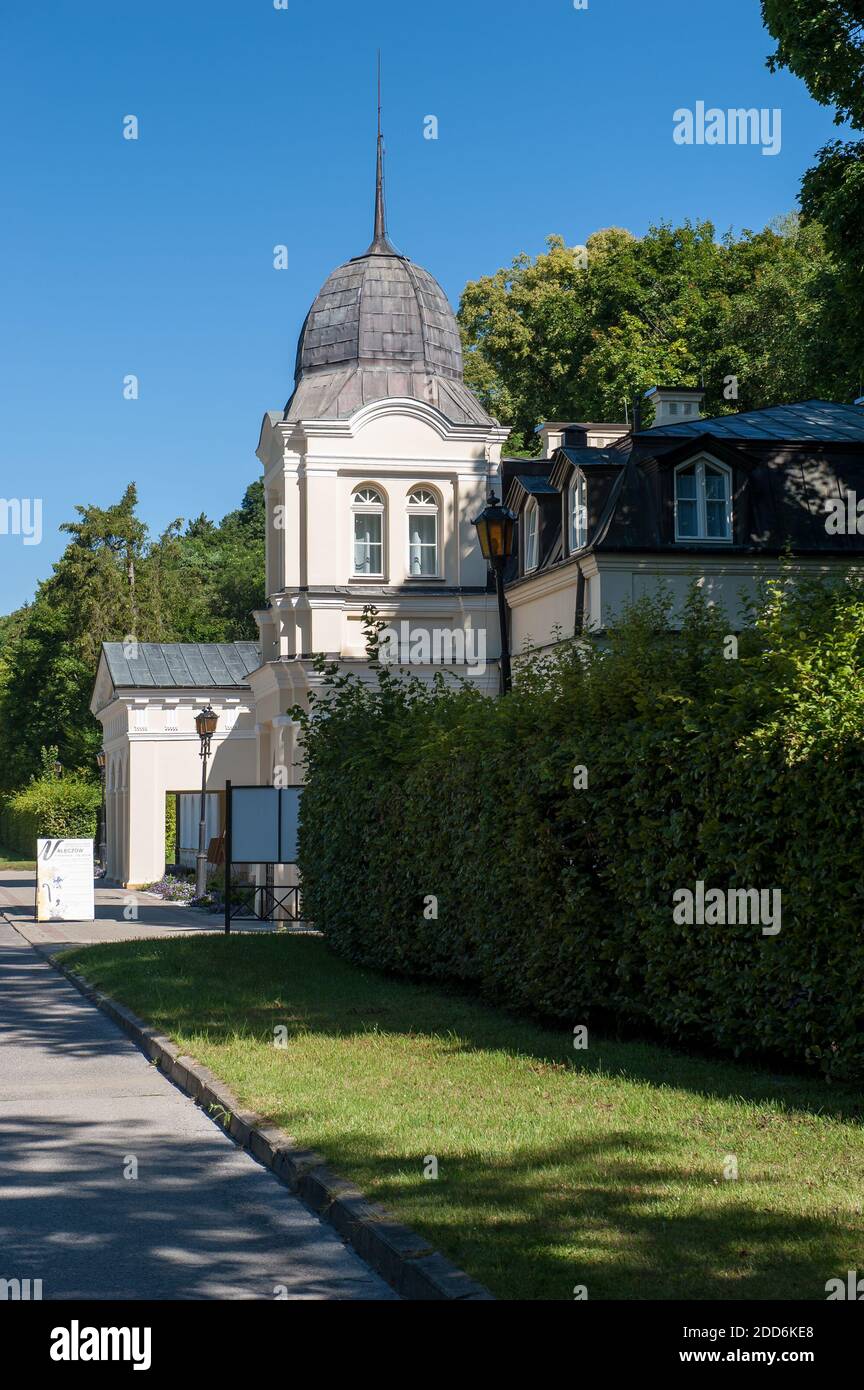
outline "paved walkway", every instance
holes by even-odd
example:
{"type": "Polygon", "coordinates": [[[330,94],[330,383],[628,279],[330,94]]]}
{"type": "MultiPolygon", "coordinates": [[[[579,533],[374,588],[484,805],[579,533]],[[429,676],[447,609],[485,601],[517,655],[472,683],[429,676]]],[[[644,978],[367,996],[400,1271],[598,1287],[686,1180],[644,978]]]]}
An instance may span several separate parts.
{"type": "MultiPolygon", "coordinates": [[[[1,913],[16,914],[0,901],[0,1278],[42,1279],[44,1299],[272,1299],[281,1285],[292,1299],[395,1300],[388,1286],[266,1170],[241,1150],[137,1050],[124,1034],[34,951],[1,913]],[[126,1177],[137,1163],[137,1179],[126,1177]]],[[[1,871],[2,893],[10,895],[10,871],[1,871]]]]}
{"type": "MultiPolygon", "coordinates": [[[[199,910],[169,903],[140,890],[127,890],[117,886],[95,887],[95,921],[91,923],[36,923],[34,919],[35,877],[32,872],[0,869],[0,911],[28,940],[52,952],[72,946],[119,940],[166,937],[203,932],[223,932],[224,916],[204,913],[199,910]],[[134,909],[136,916],[130,920],[128,914],[134,909]]],[[[242,930],[272,931],[272,925],[244,922],[232,925],[232,933],[242,930]]]]}

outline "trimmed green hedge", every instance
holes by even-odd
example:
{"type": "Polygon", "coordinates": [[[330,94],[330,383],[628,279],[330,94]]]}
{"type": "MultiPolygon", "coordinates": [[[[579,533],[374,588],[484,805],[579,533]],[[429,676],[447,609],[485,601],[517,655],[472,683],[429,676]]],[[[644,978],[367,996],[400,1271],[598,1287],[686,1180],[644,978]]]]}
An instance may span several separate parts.
{"type": "Polygon", "coordinates": [[[337,951],[357,962],[409,975],[466,981],[492,1000],[576,1025],[606,1015],[735,1054],[762,1051],[817,1064],[831,1077],[864,1078],[864,589],[850,581],[834,586],[772,587],[732,655],[721,618],[693,592],[680,633],[672,630],[666,601],[642,601],[598,645],[563,644],[552,661],[528,662],[511,697],[493,702],[470,689],[431,691],[382,669],[377,690],[329,669],[329,689],[302,718],[308,764],[300,847],[305,909],[337,951]],[[702,881],[709,888],[781,889],[780,934],[764,935],[761,925],[677,925],[672,894],[702,881]],[[587,788],[574,789],[576,767],[587,769],[587,788]]]}
{"type": "Polygon", "coordinates": [[[101,793],[99,787],[71,775],[59,778],[48,776],[33,781],[20,791],[9,794],[0,801],[0,843],[27,858],[35,858],[37,838],[97,838],[101,793]]]}

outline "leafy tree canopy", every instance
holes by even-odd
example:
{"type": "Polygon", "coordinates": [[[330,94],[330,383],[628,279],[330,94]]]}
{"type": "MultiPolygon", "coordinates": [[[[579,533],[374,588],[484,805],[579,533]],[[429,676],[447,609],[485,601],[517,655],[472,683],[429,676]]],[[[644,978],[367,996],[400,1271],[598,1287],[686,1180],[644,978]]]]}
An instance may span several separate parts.
{"type": "MultiPolygon", "coordinates": [[[[864,130],[864,5],[858,0],[762,0],[763,21],[778,45],[767,61],[772,72],[786,67],[802,79],[816,102],[835,108],[835,124],[849,124],[854,132],[864,130]]],[[[817,162],[802,179],[801,205],[804,216],[824,224],[827,248],[836,256],[841,272],[841,287],[854,332],[843,341],[847,352],[857,369],[857,386],[860,391],[864,369],[864,170],[864,139],[831,141],[818,152],[817,162]]]]}
{"type": "Polygon", "coordinates": [[[820,104],[836,106],[836,123],[848,122],[855,128],[864,130],[864,4],[856,0],[791,0],[762,0],[763,23],[779,44],[767,62],[772,71],[787,67],[804,80],[811,94],[820,104]]]}
{"type": "Polygon", "coordinates": [[[847,398],[858,385],[837,346],[850,332],[835,265],[826,250],[822,229],[789,215],[761,231],[717,236],[712,222],[654,225],[642,239],[616,227],[591,235],[585,248],[567,246],[562,236],[549,237],[545,254],[518,256],[510,266],[466,285],[458,312],[466,356],[466,378],[497,417],[513,427],[509,451],[536,453],[535,427],[544,419],[624,421],[635,397],[654,384],[704,385],[709,413],[751,408],[819,395],[847,398]]]}
{"type": "Polygon", "coordinates": [[[226,641],[256,638],[257,633],[251,611],[263,603],[265,515],[261,481],[248,487],[241,506],[216,525],[203,516],[186,526],[176,520],[154,541],[137,514],[137,491],[131,483],[117,503],[104,509],[93,505],[76,507],[77,519],[61,527],[71,538],[52,575],[39,586],[34,602],[0,620],[0,788],[22,787],[39,768],[42,748],[55,748],[64,768],[95,776],[94,760],[100,741],[99,729],[88,710],[102,642],[134,637],[141,641],[226,641]]]}

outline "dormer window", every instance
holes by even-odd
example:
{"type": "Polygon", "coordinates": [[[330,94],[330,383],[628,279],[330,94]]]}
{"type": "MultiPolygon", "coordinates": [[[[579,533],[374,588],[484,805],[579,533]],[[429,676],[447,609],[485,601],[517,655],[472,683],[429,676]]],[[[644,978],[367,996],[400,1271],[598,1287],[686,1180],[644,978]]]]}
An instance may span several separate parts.
{"type": "Polygon", "coordinates": [[[699,459],[679,466],[675,473],[675,540],[732,541],[731,471],[728,467],[713,460],[699,459]]]}
{"type": "Polygon", "coordinates": [[[525,506],[524,519],[523,566],[526,573],[537,568],[539,553],[539,510],[536,502],[532,497],[525,506]]]}
{"type": "Polygon", "coordinates": [[[366,485],[355,490],[352,501],[353,525],[353,574],[358,577],[384,578],[384,517],[385,511],[383,495],[376,489],[366,485]]]}
{"type": "Polygon", "coordinates": [[[412,490],[407,499],[408,549],[408,572],[411,577],[435,577],[440,574],[438,550],[438,520],[439,510],[437,496],[429,488],[419,487],[412,490]]]}
{"type": "Polygon", "coordinates": [[[587,541],[587,489],[584,476],[577,471],[571,480],[568,491],[568,547],[571,554],[584,547],[587,541]]]}

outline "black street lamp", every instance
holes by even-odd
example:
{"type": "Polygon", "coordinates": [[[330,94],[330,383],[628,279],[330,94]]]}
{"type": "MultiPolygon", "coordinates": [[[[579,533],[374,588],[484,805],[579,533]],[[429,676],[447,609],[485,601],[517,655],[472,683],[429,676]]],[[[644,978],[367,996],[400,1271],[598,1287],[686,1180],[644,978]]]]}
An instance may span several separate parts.
{"type": "Polygon", "coordinates": [[[99,861],[103,876],[107,875],[106,813],[106,769],[107,759],[104,750],[100,750],[95,757],[99,771],[101,787],[101,799],[99,841],[99,861]]]}
{"type": "Polygon", "coordinates": [[[202,780],[201,787],[198,852],[196,858],[196,897],[203,897],[206,892],[206,873],[207,857],[206,834],[206,794],[207,760],[210,754],[211,738],[217,727],[218,717],[208,702],[207,706],[197,714],[195,719],[196,727],[201,744],[200,753],[202,761],[202,780]]]}
{"type": "Polygon", "coordinates": [[[494,492],[490,491],[485,509],[472,522],[476,529],[482,553],[494,572],[497,592],[501,641],[501,663],[503,693],[509,693],[512,687],[508,616],[504,585],[504,572],[508,562],[515,552],[517,517],[511,510],[499,502],[494,492]]]}

